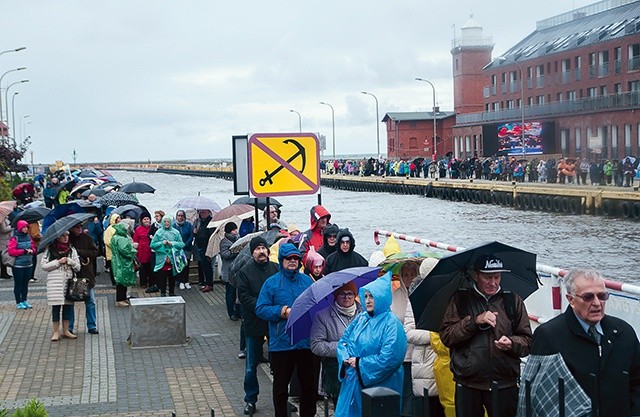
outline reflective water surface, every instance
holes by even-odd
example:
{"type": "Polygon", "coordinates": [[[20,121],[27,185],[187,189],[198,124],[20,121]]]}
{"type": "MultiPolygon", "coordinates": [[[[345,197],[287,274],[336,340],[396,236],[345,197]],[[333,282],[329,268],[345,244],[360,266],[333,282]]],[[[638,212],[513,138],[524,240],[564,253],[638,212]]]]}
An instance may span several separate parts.
{"type": "MultiPolygon", "coordinates": [[[[322,203],[332,214],[332,222],[350,229],[356,239],[356,250],[368,258],[372,251],[381,248],[373,242],[373,230],[378,228],[465,247],[489,241],[497,240],[538,254],[538,262],[562,268],[585,266],[597,268],[608,278],[631,283],[640,283],[637,260],[640,252],[640,224],[632,221],[587,215],[575,216],[550,213],[520,211],[496,206],[446,201],[425,197],[379,193],[362,193],[337,190],[326,187],[322,189],[322,203]]],[[[235,199],[232,182],[218,179],[141,172],[113,171],[114,176],[123,184],[134,180],[148,183],[157,189],[155,194],[139,194],[138,199],[150,210],[161,209],[170,214],[175,214],[174,204],[182,197],[200,195],[213,199],[223,208],[235,199]]],[[[309,228],[309,208],[317,202],[317,196],[277,197],[282,204],[282,219],[289,224],[295,223],[301,231],[309,228]]],[[[417,249],[418,245],[406,242],[399,242],[405,250],[417,249]]]]}

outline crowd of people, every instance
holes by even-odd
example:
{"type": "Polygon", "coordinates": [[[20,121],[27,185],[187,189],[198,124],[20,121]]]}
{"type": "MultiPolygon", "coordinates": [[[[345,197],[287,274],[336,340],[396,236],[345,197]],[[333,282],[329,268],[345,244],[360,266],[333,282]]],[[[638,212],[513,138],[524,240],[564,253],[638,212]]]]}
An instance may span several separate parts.
{"type": "MultiPolygon", "coordinates": [[[[352,279],[334,287],[329,305],[313,316],[308,336],[295,341],[286,330],[295,302],[312,285],[346,269],[380,263],[366,259],[356,251],[356,239],[348,228],[336,226],[328,209],[319,205],[311,207],[309,228],[303,231],[283,221],[281,207],[265,206],[259,232],[254,232],[256,220],[231,217],[211,226],[213,212],[199,209],[190,221],[188,212],[178,209],[174,218],[160,210],[129,215],[95,213],[89,221],[75,224],[46,245],[40,262],[46,275],[46,299],[51,308],[52,342],[76,338],[74,303],[66,297],[68,281],[74,277],[87,278],[90,290],[84,301],[88,334],[98,335],[94,289],[97,257],[105,256],[107,270],[116,293],[115,307],[129,307],[128,288],[137,285],[161,296],[174,296],[177,288],[189,291],[189,264],[192,257],[198,264],[198,282],[201,292],[211,292],[219,257],[227,318],[239,322],[239,358],[244,360],[244,414],[256,413],[260,389],[257,372],[259,363],[269,363],[273,378],[272,399],[276,417],[290,415],[290,397],[299,397],[299,416],[316,416],[316,402],[324,396],[332,403],[335,416],[361,416],[363,388],[388,387],[400,394],[400,416],[428,415],[438,417],[513,417],[522,405],[521,359],[530,356],[522,374],[530,378],[549,378],[533,366],[542,366],[536,355],[560,354],[575,381],[574,386],[582,389],[585,400],[598,409],[601,416],[640,416],[640,345],[633,328],[621,320],[604,315],[608,295],[602,277],[593,270],[574,269],[565,279],[568,307],[565,313],[532,331],[523,299],[501,287],[502,274],[510,272],[507,260],[491,254],[476,257],[468,270],[471,288],[456,291],[447,306],[439,332],[420,329],[409,297],[439,263],[435,257],[401,263],[399,270],[382,271],[379,277],[358,288],[352,279]],[[500,400],[494,404],[495,389],[500,400]]],[[[0,243],[5,240],[10,263],[2,256],[2,277],[10,277],[6,265],[11,265],[17,309],[29,309],[28,288],[37,260],[40,235],[37,222],[17,221],[13,228],[8,215],[0,232],[0,243]]],[[[400,251],[390,239],[384,249],[387,257],[400,251]]],[[[548,393],[534,392],[533,403],[548,401],[548,393]]]]}
{"type": "Polygon", "coordinates": [[[521,158],[503,156],[486,158],[470,157],[462,159],[448,156],[433,161],[423,158],[416,158],[412,160],[395,159],[375,159],[323,161],[321,168],[325,173],[334,174],[368,176],[374,175],[395,177],[424,178],[477,179],[500,181],[532,182],[607,186],[632,187],[635,178],[639,178],[638,161],[635,157],[627,157],[623,159],[600,159],[596,161],[578,158],[562,158],[558,159],[537,157],[521,158]]]}

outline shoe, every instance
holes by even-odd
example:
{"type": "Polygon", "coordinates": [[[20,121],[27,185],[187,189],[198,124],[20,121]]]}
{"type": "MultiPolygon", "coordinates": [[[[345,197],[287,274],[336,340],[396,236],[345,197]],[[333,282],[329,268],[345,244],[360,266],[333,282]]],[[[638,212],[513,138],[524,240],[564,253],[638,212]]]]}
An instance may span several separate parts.
{"type": "Polygon", "coordinates": [[[12,277],[12,276],[8,274],[6,275],[1,275],[0,278],[5,279],[11,279],[12,277]]]}
{"type": "Polygon", "coordinates": [[[212,291],[212,287],[207,285],[206,285],[201,288],[202,293],[203,292],[208,292],[212,291]]]}
{"type": "Polygon", "coordinates": [[[240,359],[245,359],[246,357],[246,352],[243,350],[239,352],[237,356],[240,359]]]}
{"type": "Polygon", "coordinates": [[[179,289],[184,290],[185,288],[185,284],[181,282],[180,281],[179,288],[179,289]]]}
{"type": "Polygon", "coordinates": [[[255,404],[250,403],[246,403],[244,409],[244,414],[249,415],[251,415],[255,413],[256,409],[255,404]]]}
{"type": "Polygon", "coordinates": [[[230,315],[230,320],[233,321],[238,321],[238,317],[234,315],[232,315],[231,317],[230,315]]]}
{"type": "Polygon", "coordinates": [[[191,285],[189,283],[185,283],[184,285],[185,289],[191,289],[191,285]]]}
{"type": "Polygon", "coordinates": [[[128,307],[129,305],[130,304],[125,301],[116,301],[115,306],[118,307],[128,307]]]}
{"type": "Polygon", "coordinates": [[[88,332],[90,334],[95,335],[99,334],[99,331],[95,328],[91,328],[93,329],[89,329],[88,332]]]}
{"type": "Polygon", "coordinates": [[[18,309],[25,309],[29,308],[23,303],[25,302],[21,302],[16,305],[17,310],[18,309]]]}
{"type": "Polygon", "coordinates": [[[36,282],[37,280],[37,278],[31,278],[29,282],[36,282]]]}
{"type": "Polygon", "coordinates": [[[155,285],[153,285],[145,290],[145,293],[155,293],[160,291],[158,287],[155,285]]]}
{"type": "Polygon", "coordinates": [[[33,308],[32,305],[31,305],[26,301],[23,302],[23,304],[27,307],[25,308],[29,309],[33,308]]]}

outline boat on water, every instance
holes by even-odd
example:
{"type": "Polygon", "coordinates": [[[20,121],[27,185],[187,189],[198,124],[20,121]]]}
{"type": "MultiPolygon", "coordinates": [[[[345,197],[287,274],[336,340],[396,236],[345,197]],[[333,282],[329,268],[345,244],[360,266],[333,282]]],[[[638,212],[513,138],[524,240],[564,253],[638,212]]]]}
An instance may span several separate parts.
{"type": "MultiPolygon", "coordinates": [[[[565,296],[566,292],[562,282],[563,277],[570,271],[563,269],[538,263],[536,267],[540,283],[538,290],[524,300],[533,329],[562,313],[568,306],[568,302],[565,296]]],[[[605,286],[611,295],[606,305],[606,314],[620,318],[628,322],[636,330],[636,335],[640,334],[640,286],[605,279],[605,286]]],[[[444,251],[455,252],[465,250],[465,248],[450,244],[386,230],[376,229],[374,233],[374,240],[379,246],[381,237],[393,237],[397,239],[444,251]]]]}

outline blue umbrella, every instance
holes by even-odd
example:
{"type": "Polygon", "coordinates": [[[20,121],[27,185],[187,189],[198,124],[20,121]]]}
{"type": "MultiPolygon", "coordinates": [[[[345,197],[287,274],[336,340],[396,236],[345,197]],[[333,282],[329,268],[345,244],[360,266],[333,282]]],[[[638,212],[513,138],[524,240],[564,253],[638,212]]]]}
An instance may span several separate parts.
{"type": "Polygon", "coordinates": [[[42,233],[44,234],[49,226],[50,226],[57,220],[68,215],[75,213],[87,213],[78,203],[73,202],[71,203],[63,204],[57,206],[52,210],[43,218],[42,227],[42,233]]]}
{"type": "Polygon", "coordinates": [[[381,271],[381,267],[356,267],[334,272],[327,275],[315,282],[308,288],[296,299],[291,308],[291,313],[286,325],[286,330],[290,337],[292,344],[309,337],[312,321],[317,312],[331,305],[333,301],[333,292],[345,284],[353,281],[358,288],[376,279],[381,271]]]}

